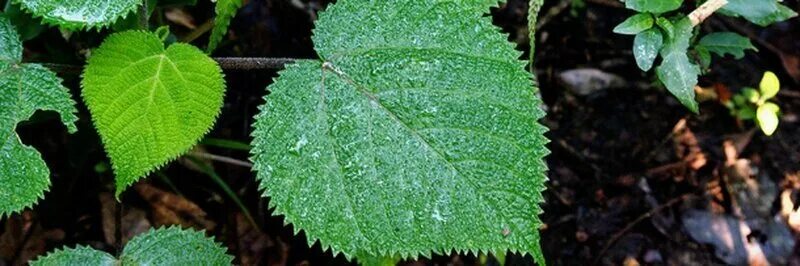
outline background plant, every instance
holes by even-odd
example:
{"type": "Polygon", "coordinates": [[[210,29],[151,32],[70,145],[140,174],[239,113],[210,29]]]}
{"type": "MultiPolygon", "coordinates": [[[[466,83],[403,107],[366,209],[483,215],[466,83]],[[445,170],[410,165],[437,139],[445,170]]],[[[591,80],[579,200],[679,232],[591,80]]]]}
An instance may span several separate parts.
{"type": "Polygon", "coordinates": [[[649,72],[659,54],[662,59],[656,70],[657,77],[671,93],[685,106],[694,112],[698,113],[698,106],[695,96],[695,87],[698,83],[697,78],[711,63],[711,53],[723,56],[730,54],[737,58],[743,57],[746,49],[756,50],[748,38],[732,32],[717,32],[708,34],[697,40],[699,32],[694,28],[714,12],[727,16],[741,17],[762,27],[797,16],[797,13],[786,7],[776,0],[747,1],[743,0],[711,0],[703,2],[691,14],[683,15],[679,10],[684,4],[683,0],[650,1],[645,0],[624,1],[627,8],[639,12],[621,23],[614,29],[614,33],[635,35],[632,51],[640,69],[649,72]]]}
{"type": "Polygon", "coordinates": [[[764,75],[759,85],[759,90],[749,87],[743,88],[741,93],[734,95],[731,100],[724,104],[730,109],[731,114],[742,120],[754,120],[765,135],[770,136],[774,133],[778,126],[780,109],[776,104],[768,101],[777,95],[780,89],[780,82],[776,75],[772,72],[767,71],[764,75]]]}

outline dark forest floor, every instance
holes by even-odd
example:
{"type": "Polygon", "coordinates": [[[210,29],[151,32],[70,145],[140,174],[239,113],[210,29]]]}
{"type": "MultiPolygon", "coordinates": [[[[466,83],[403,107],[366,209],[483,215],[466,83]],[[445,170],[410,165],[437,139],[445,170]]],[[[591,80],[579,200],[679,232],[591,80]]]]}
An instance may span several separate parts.
{"type": "MultiPolygon", "coordinates": [[[[544,7],[538,37],[536,70],[548,115],[542,122],[550,128],[549,178],[541,242],[550,265],[705,265],[758,262],[761,256],[774,264],[800,265],[800,215],[793,206],[800,203],[800,82],[789,74],[800,72],[800,18],[759,29],[740,20],[715,16],[702,25],[704,31],[733,31],[752,36],[759,52],[748,52],[743,60],[716,57],[710,72],[702,77],[700,85],[718,93],[737,92],[744,86],[756,86],[765,70],[777,72],[784,86],[776,100],[783,112],[778,132],[767,138],[750,123],[739,123],[718,100],[702,102],[699,116],[689,112],[667,92],[655,85],[654,74],[640,72],[631,54],[632,37],[612,34],[612,28],[631,14],[615,1],[587,1],[586,7],[571,7],[570,1],[551,1],[544,7]],[[601,70],[604,76],[620,80],[615,87],[584,91],[562,78],[564,71],[587,68],[601,70]],[[710,232],[711,237],[703,239],[697,234],[710,232]],[[742,244],[729,249],[726,244],[742,244]]],[[[53,188],[34,209],[0,221],[0,266],[21,264],[58,246],[82,244],[113,252],[126,240],[149,227],[175,223],[207,230],[238,256],[235,263],[245,265],[314,265],[347,264],[346,259],[323,252],[318,244],[309,248],[302,233],[296,237],[280,217],[272,217],[249,168],[215,161],[212,169],[235,191],[253,215],[257,225],[248,222],[241,210],[196,163],[183,159],[169,165],[124,194],[121,206],[113,200],[113,177],[84,105],[77,135],[69,135],[55,119],[23,125],[18,130],[24,142],[39,149],[52,170],[53,188]],[[116,235],[117,211],[121,207],[121,239],[116,235]]],[[[316,15],[330,1],[250,0],[233,21],[230,37],[215,56],[315,58],[310,32],[316,15]]],[[[228,90],[222,114],[209,137],[249,143],[252,119],[276,71],[226,71],[228,90]]],[[[492,11],[495,21],[523,51],[528,50],[526,0],[513,0],[492,11]]],[[[476,265],[481,261],[473,256],[452,255],[407,264],[476,265]]],[[[247,152],[202,145],[194,151],[247,161],[247,152]]],[[[210,3],[203,1],[187,10],[198,25],[212,16],[210,3]]],[[[47,50],[58,45],[43,42],[59,32],[54,30],[31,42],[33,49],[47,50]]],[[[74,95],[78,95],[78,76],[62,74],[74,95]]],[[[532,264],[530,257],[507,256],[507,264],[532,264]]],[[[792,10],[800,10],[798,1],[784,1],[792,10]]],[[[190,31],[173,24],[173,32],[190,31]]]]}

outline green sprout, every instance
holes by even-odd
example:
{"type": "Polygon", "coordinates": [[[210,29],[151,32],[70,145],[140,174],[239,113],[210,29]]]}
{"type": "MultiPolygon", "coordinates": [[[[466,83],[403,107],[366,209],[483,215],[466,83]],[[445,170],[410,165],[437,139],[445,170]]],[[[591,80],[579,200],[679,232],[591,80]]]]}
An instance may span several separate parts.
{"type": "Polygon", "coordinates": [[[775,132],[778,126],[780,109],[775,103],[767,101],[776,96],[780,89],[780,82],[777,76],[772,72],[766,71],[759,85],[759,90],[748,87],[744,88],[740,93],[733,96],[732,100],[725,103],[732,115],[742,120],[754,120],[765,135],[770,136],[775,132]]]}

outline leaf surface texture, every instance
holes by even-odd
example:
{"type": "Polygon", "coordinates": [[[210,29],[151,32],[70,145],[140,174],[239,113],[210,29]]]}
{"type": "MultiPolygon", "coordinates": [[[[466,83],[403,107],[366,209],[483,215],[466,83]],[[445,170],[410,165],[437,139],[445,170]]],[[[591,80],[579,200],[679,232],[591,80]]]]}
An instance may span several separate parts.
{"type": "Polygon", "coordinates": [[[12,25],[6,18],[0,16],[0,77],[0,185],[0,218],[7,214],[18,212],[38,201],[50,187],[50,172],[38,151],[31,147],[23,144],[16,132],[17,124],[29,119],[38,110],[57,112],[69,131],[74,133],[77,129],[73,123],[77,120],[75,104],[68,90],[61,85],[61,79],[49,70],[38,64],[20,64],[22,57],[22,45],[17,34],[12,25]]]}
{"type": "Polygon", "coordinates": [[[154,33],[132,31],[110,35],[101,46],[94,51],[85,70],[82,82],[83,95],[112,164],[116,177],[117,195],[140,178],[186,152],[210,130],[222,107],[225,86],[222,73],[217,63],[192,45],[177,43],[165,48],[161,40],[154,33]]]}
{"type": "Polygon", "coordinates": [[[47,23],[59,26],[63,28],[73,30],[91,28],[98,28],[110,25],[119,19],[133,12],[137,7],[141,5],[141,0],[12,0],[20,5],[25,10],[40,18],[47,23]]]}
{"type": "Polygon", "coordinates": [[[272,86],[254,126],[253,159],[264,194],[271,197],[271,206],[298,230],[305,230],[311,244],[319,240],[325,249],[330,248],[347,256],[414,257],[439,253],[476,251],[503,253],[507,250],[532,254],[540,263],[544,262],[539,245],[540,214],[546,167],[542,159],[546,152],[545,128],[536,121],[545,115],[535,87],[520,55],[485,15],[496,1],[406,1],[396,0],[364,1],[342,0],[320,15],[313,39],[322,61],[302,61],[287,67],[272,86]]]}

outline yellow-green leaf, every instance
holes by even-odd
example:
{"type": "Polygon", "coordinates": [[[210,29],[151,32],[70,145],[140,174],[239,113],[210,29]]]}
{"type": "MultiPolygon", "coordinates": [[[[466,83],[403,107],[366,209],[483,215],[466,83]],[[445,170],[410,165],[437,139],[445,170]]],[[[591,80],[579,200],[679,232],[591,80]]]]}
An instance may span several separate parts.
{"type": "Polygon", "coordinates": [[[776,96],[780,89],[780,82],[777,76],[772,71],[766,71],[760,83],[760,87],[761,97],[762,100],[767,100],[772,98],[776,96]]]}
{"type": "Polygon", "coordinates": [[[210,130],[216,119],[222,106],[225,85],[221,70],[217,63],[194,46],[178,43],[165,48],[160,38],[153,33],[134,31],[110,35],[99,48],[94,50],[83,76],[83,95],[112,164],[116,177],[117,194],[145,175],[186,152],[210,130]]]}
{"type": "Polygon", "coordinates": [[[779,122],[778,114],[780,110],[778,106],[773,103],[766,103],[762,105],[757,109],[756,118],[759,126],[766,136],[771,136],[775,132],[778,126],[779,122]]]}

